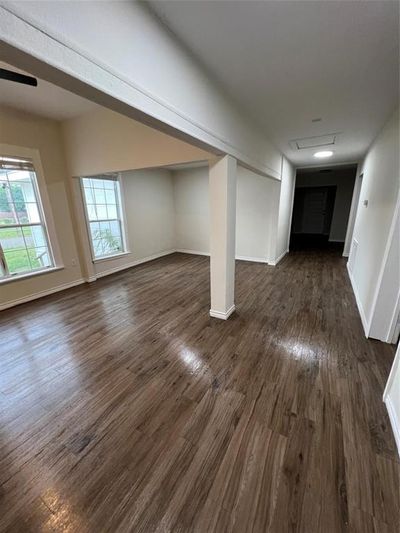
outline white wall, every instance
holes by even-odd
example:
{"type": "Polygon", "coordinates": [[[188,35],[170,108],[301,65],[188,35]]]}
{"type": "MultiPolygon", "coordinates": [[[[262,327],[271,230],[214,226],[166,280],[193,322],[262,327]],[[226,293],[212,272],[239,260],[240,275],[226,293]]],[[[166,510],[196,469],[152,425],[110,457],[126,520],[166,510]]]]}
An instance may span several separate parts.
{"type": "MultiPolygon", "coordinates": [[[[275,180],[268,179],[242,167],[238,167],[237,171],[236,250],[236,257],[268,262],[271,255],[271,233],[273,229],[273,218],[274,212],[273,205],[279,185],[275,180]]],[[[208,167],[173,171],[174,181],[177,247],[179,249],[207,254],[209,253],[209,208],[208,185],[208,167]]]]}
{"type": "Polygon", "coordinates": [[[335,201],[329,237],[329,240],[333,242],[345,242],[346,234],[354,188],[356,168],[346,169],[334,169],[330,172],[310,171],[299,171],[297,174],[296,186],[301,187],[332,186],[336,186],[336,192],[335,201]]]}
{"type": "Polygon", "coordinates": [[[354,244],[351,248],[349,262],[352,266],[351,271],[351,278],[359,309],[367,336],[369,331],[379,287],[380,274],[382,267],[390,229],[392,223],[400,185],[399,156],[399,114],[398,109],[382,130],[370,148],[364,160],[360,171],[363,175],[359,204],[357,212],[353,236],[353,240],[358,242],[356,254],[354,244]],[[368,201],[368,206],[364,206],[364,201],[368,201]]]}
{"type": "Polygon", "coordinates": [[[47,2],[2,2],[0,9],[0,37],[7,45],[5,57],[12,63],[22,68],[35,69],[36,75],[85,96],[113,109],[189,139],[212,148],[215,154],[227,153],[260,172],[280,179],[281,155],[271,144],[260,129],[229,100],[227,96],[177,40],[148,9],[143,2],[75,2],[72,9],[69,1],[47,2]]]}
{"type": "Polygon", "coordinates": [[[279,202],[278,223],[275,253],[275,262],[281,258],[289,249],[289,245],[294,194],[296,177],[294,167],[283,157],[282,176],[281,183],[276,185],[279,187],[279,202]]]}
{"type": "Polygon", "coordinates": [[[273,229],[272,221],[271,217],[274,212],[272,208],[275,197],[273,193],[274,189],[279,187],[279,183],[254,173],[238,166],[237,193],[236,228],[236,257],[261,261],[268,262],[270,257],[270,251],[271,233],[273,229]]]}
{"type": "Polygon", "coordinates": [[[371,319],[369,335],[371,337],[386,342],[396,342],[397,339],[393,339],[394,331],[397,321],[400,321],[400,309],[398,303],[400,296],[400,194],[399,196],[396,211],[392,224],[390,237],[385,253],[384,262],[378,283],[379,289],[376,294],[376,302],[371,319]]]}
{"type": "Polygon", "coordinates": [[[361,190],[362,178],[360,174],[360,165],[357,165],[355,182],[353,190],[351,205],[346,233],[344,246],[342,255],[345,257],[349,257],[350,249],[353,236],[355,222],[361,190]]]}

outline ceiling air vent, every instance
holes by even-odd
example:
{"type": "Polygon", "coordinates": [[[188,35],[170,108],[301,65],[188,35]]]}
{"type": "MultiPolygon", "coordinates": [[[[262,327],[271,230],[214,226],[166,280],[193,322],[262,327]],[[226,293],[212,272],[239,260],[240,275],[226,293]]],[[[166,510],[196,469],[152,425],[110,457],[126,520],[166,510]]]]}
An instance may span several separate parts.
{"type": "Polygon", "coordinates": [[[293,140],[289,143],[292,149],[297,150],[309,149],[335,145],[337,141],[338,133],[331,133],[333,134],[328,134],[320,136],[309,137],[298,139],[293,140]]]}

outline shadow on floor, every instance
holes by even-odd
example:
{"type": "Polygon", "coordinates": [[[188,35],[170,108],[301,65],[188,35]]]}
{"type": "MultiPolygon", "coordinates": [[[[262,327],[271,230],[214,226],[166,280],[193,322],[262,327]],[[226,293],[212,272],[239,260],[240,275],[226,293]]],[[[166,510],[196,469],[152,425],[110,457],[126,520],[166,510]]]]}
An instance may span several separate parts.
{"type": "Polygon", "coordinates": [[[330,242],[327,235],[315,234],[292,234],[290,241],[290,251],[311,250],[318,250],[335,251],[339,253],[343,252],[344,243],[340,242],[330,242]]]}

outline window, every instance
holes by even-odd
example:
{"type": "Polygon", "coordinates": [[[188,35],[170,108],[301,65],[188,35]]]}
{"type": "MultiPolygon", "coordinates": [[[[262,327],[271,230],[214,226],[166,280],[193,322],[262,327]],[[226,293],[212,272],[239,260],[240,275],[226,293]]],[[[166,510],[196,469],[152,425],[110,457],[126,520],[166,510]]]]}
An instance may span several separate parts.
{"type": "Polygon", "coordinates": [[[54,266],[53,256],[49,244],[48,234],[43,213],[36,176],[35,169],[31,161],[14,157],[0,157],[0,281],[32,272],[40,271],[54,266]]]}
{"type": "Polygon", "coordinates": [[[91,243],[93,259],[99,259],[123,253],[125,250],[123,224],[120,194],[120,186],[117,175],[103,175],[85,178],[81,178],[82,189],[88,227],[88,231],[91,243]]]}

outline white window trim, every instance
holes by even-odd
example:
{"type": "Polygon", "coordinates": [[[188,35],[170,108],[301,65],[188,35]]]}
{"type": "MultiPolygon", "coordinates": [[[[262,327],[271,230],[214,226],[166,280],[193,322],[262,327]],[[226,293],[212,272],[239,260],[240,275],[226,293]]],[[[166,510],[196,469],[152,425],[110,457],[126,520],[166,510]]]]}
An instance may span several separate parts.
{"type": "Polygon", "coordinates": [[[94,259],[93,258],[93,262],[94,264],[102,262],[120,258],[122,256],[129,255],[132,253],[128,251],[124,251],[116,254],[105,256],[94,259]]]}
{"type": "Polygon", "coordinates": [[[93,264],[95,264],[125,256],[131,254],[128,243],[129,243],[126,225],[126,216],[124,200],[124,192],[123,183],[121,177],[121,173],[117,173],[117,180],[119,184],[119,205],[121,220],[121,235],[124,250],[119,253],[96,258],[94,252],[92,240],[90,233],[90,225],[87,207],[85,199],[83,183],[81,178],[94,178],[97,176],[101,176],[101,173],[92,175],[82,176],[78,177],[79,183],[79,187],[83,211],[86,229],[86,233],[91,255],[91,260],[93,264]]]}
{"type": "Polygon", "coordinates": [[[122,223],[121,227],[124,246],[124,252],[122,255],[131,253],[129,242],[127,226],[127,221],[125,205],[125,195],[124,184],[121,173],[118,173],[118,180],[120,192],[120,207],[122,219],[122,223]]]}
{"type": "Polygon", "coordinates": [[[48,236],[48,245],[54,262],[53,266],[37,270],[14,275],[1,280],[1,284],[13,281],[21,280],[36,275],[49,273],[64,268],[61,252],[57,237],[51,205],[49,197],[39,150],[25,147],[0,143],[0,154],[3,156],[19,158],[24,158],[30,160],[34,166],[36,178],[36,182],[39,194],[37,199],[48,236]]]}
{"type": "Polygon", "coordinates": [[[62,266],[54,266],[52,267],[45,268],[23,273],[5,278],[0,280],[0,285],[6,284],[27,279],[34,277],[51,273],[59,271],[65,268],[62,266]]]}

